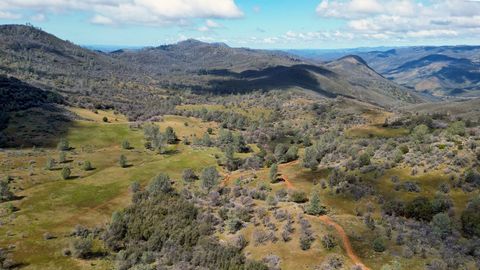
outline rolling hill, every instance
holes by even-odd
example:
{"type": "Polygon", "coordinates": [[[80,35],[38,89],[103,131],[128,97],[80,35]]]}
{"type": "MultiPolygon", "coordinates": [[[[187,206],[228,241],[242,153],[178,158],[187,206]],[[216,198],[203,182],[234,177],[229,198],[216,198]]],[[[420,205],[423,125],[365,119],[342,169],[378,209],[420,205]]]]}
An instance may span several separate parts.
{"type": "Polygon", "coordinates": [[[143,119],[163,113],[161,107],[170,106],[178,101],[167,100],[168,90],[189,90],[195,93],[223,94],[248,92],[258,90],[304,89],[314,91],[327,98],[344,96],[386,107],[418,102],[421,100],[404,88],[394,84],[373,71],[361,61],[354,65],[345,66],[345,59],[325,65],[321,65],[314,62],[279,51],[254,50],[245,48],[233,48],[221,43],[206,43],[194,40],[188,40],[174,44],[136,50],[118,50],[111,53],[105,53],[89,50],[58,38],[37,28],[20,25],[2,25],[0,29],[0,68],[2,74],[15,77],[36,87],[60,93],[71,103],[90,108],[114,108],[124,113],[133,119],[143,119]],[[166,106],[153,105],[167,102],[166,106]]]}
{"type": "Polygon", "coordinates": [[[480,46],[424,46],[420,47],[374,48],[369,51],[365,48],[352,49],[326,50],[290,50],[290,52],[300,57],[304,57],[315,61],[327,63],[341,57],[352,55],[358,55],[371,67],[380,74],[398,84],[434,98],[451,97],[476,97],[480,96],[480,46]]]}

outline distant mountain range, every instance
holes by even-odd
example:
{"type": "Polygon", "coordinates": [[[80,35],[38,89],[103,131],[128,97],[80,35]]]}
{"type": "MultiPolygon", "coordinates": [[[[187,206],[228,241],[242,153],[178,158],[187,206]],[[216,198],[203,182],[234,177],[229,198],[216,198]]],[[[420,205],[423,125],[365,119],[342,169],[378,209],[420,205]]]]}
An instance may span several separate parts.
{"type": "MultiPolygon", "coordinates": [[[[323,64],[281,51],[256,50],[244,48],[233,48],[221,43],[206,43],[195,40],[187,40],[176,44],[132,50],[118,50],[108,53],[90,50],[65,41],[34,27],[19,25],[2,25],[0,29],[0,74],[12,76],[36,87],[62,94],[68,101],[85,106],[99,107],[103,106],[112,107],[126,113],[144,108],[153,108],[165,97],[163,89],[176,90],[188,90],[200,94],[207,92],[212,94],[240,93],[258,90],[285,89],[300,89],[317,92],[327,98],[343,96],[381,106],[388,107],[421,102],[420,98],[409,90],[386,79],[370,68],[364,61],[357,57],[346,57],[327,64],[323,64]]],[[[135,118],[141,115],[128,115],[135,118]]],[[[148,113],[153,114],[155,110],[148,113]]]]}
{"type": "MultiPolygon", "coordinates": [[[[408,47],[394,48],[386,50],[375,50],[367,52],[363,49],[358,50],[354,49],[348,51],[348,54],[355,54],[361,57],[375,70],[387,78],[401,85],[417,91],[440,97],[480,97],[480,46],[441,46],[437,47],[429,46],[421,47],[408,47]]],[[[321,50],[314,53],[310,50],[305,52],[297,51],[295,54],[306,57],[311,57],[317,61],[331,61],[331,52],[326,53],[321,50]]],[[[346,52],[336,51],[336,56],[340,56],[346,52]]]]}

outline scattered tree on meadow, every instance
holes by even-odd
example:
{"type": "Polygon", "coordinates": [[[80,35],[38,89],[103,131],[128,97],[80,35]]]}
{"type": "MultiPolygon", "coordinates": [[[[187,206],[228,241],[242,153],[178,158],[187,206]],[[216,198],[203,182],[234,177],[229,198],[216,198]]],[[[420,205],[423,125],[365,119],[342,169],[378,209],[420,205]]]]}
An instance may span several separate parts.
{"type": "Polygon", "coordinates": [[[125,140],[122,141],[121,145],[123,149],[127,150],[131,149],[131,146],[129,141],[125,139],[125,140]]]}
{"type": "Polygon", "coordinates": [[[69,179],[71,175],[71,169],[68,167],[63,167],[61,173],[62,178],[65,180],[69,179]]]}
{"type": "Polygon", "coordinates": [[[59,156],[59,162],[61,163],[65,163],[67,161],[66,154],[64,151],[60,151],[59,156]]]}
{"type": "Polygon", "coordinates": [[[321,215],[326,213],[326,211],[325,207],[321,205],[320,201],[320,197],[318,193],[319,192],[313,192],[308,205],[307,205],[305,210],[307,214],[312,215],[321,215]]]}
{"type": "Polygon", "coordinates": [[[83,165],[83,169],[84,171],[88,171],[93,170],[93,167],[90,161],[86,160],[88,161],[84,161],[83,165]]]}
{"type": "Polygon", "coordinates": [[[178,139],[177,136],[172,127],[167,127],[165,131],[165,135],[167,143],[170,144],[174,144],[176,143],[178,139]]]}
{"type": "Polygon", "coordinates": [[[68,140],[64,138],[62,138],[59,142],[57,146],[57,149],[60,151],[66,151],[70,150],[70,146],[68,140]]]}
{"type": "Polygon", "coordinates": [[[48,157],[46,162],[45,169],[47,170],[53,170],[55,167],[55,163],[54,159],[53,159],[49,157],[49,159],[48,157]]]}
{"type": "Polygon", "coordinates": [[[126,168],[127,166],[127,160],[126,156],[122,154],[121,156],[120,154],[119,160],[119,164],[121,168],[126,168]]]}

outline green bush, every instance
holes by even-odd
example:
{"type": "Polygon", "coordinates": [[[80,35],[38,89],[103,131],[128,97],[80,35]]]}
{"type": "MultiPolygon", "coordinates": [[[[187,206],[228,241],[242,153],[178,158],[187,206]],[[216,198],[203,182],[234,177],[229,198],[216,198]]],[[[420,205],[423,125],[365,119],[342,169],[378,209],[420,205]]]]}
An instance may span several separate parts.
{"type": "Polygon", "coordinates": [[[93,167],[90,161],[84,161],[83,165],[83,169],[84,171],[88,171],[93,170],[93,167]]]}
{"type": "Polygon", "coordinates": [[[70,178],[71,176],[71,171],[69,167],[64,167],[61,172],[61,175],[64,180],[66,180],[70,178]]]}
{"type": "Polygon", "coordinates": [[[480,197],[476,197],[470,201],[465,209],[461,215],[462,229],[465,235],[469,237],[480,237],[480,197]]]}
{"type": "Polygon", "coordinates": [[[301,191],[300,191],[295,190],[291,192],[289,196],[291,201],[295,202],[296,203],[303,203],[307,201],[307,197],[305,192],[301,191]]]}
{"type": "Polygon", "coordinates": [[[67,140],[63,138],[64,139],[61,139],[57,146],[57,149],[60,151],[66,151],[70,150],[70,146],[68,140],[67,140]]]}
{"type": "Polygon", "coordinates": [[[131,146],[128,140],[123,140],[121,144],[122,148],[126,150],[127,150],[131,149],[131,146]]]}
{"type": "Polygon", "coordinates": [[[92,237],[88,236],[90,237],[82,238],[74,238],[70,243],[70,250],[72,255],[76,258],[86,258],[92,253],[93,241],[92,237]]]}
{"type": "Polygon", "coordinates": [[[51,158],[49,157],[46,162],[45,169],[48,170],[53,170],[55,167],[55,161],[51,158]]]}
{"type": "Polygon", "coordinates": [[[119,162],[120,167],[125,168],[128,166],[127,161],[127,160],[126,156],[122,155],[120,155],[119,162]]]}
{"type": "Polygon", "coordinates": [[[384,239],[380,237],[379,237],[375,239],[372,244],[373,250],[376,252],[382,252],[386,250],[386,245],[384,239]]]}

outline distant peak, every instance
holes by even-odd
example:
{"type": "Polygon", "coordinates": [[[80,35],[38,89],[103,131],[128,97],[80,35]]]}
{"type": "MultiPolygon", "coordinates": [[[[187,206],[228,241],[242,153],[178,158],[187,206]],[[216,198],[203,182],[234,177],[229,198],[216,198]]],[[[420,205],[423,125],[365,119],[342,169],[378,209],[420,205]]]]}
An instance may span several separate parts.
{"type": "Polygon", "coordinates": [[[194,39],[185,39],[187,40],[180,41],[176,44],[179,45],[188,45],[186,46],[193,45],[198,45],[205,44],[207,43],[194,39]]]}
{"type": "Polygon", "coordinates": [[[352,63],[361,64],[368,66],[368,65],[364,59],[359,56],[355,55],[348,55],[340,58],[338,61],[348,61],[352,63]]]}

